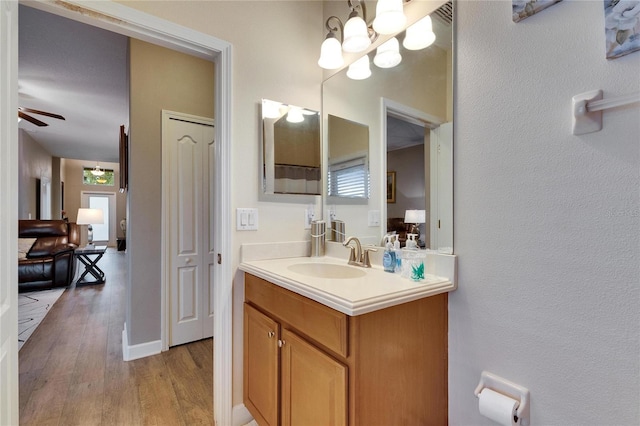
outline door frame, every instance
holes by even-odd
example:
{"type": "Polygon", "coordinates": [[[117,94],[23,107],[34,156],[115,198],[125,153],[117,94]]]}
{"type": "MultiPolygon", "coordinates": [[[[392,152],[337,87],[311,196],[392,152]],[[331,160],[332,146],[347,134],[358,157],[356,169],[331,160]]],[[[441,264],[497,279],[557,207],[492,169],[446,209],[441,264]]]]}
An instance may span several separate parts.
{"type": "MultiPolygon", "coordinates": [[[[387,98],[381,97],[380,134],[381,142],[380,165],[380,169],[386,177],[387,163],[387,115],[393,115],[404,120],[433,130],[445,121],[437,117],[406,105],[400,103],[387,98]]],[[[383,230],[386,230],[387,217],[387,205],[386,200],[382,197],[380,207],[380,218],[383,230]]],[[[386,194],[386,179],[381,179],[380,194],[386,194]]],[[[387,231],[383,231],[383,235],[387,231]]]]}
{"type": "MultiPolygon", "coordinates": [[[[215,239],[214,248],[224,261],[215,270],[214,276],[218,284],[215,288],[215,304],[214,333],[216,340],[214,347],[214,417],[217,424],[232,425],[232,292],[231,243],[231,135],[232,45],[228,42],[137,10],[113,1],[98,2],[87,0],[59,0],[55,2],[41,1],[28,1],[25,5],[57,15],[212,61],[215,68],[215,82],[216,140],[220,142],[215,147],[216,158],[215,183],[215,205],[219,207],[214,226],[215,239]]],[[[16,282],[17,270],[13,265],[17,263],[16,245],[17,231],[16,227],[18,199],[17,188],[18,153],[17,144],[18,124],[14,114],[18,107],[17,82],[18,54],[17,50],[18,6],[15,0],[1,2],[2,26],[9,26],[7,48],[0,51],[0,61],[3,65],[0,81],[0,119],[2,135],[0,184],[7,197],[6,208],[0,208],[0,216],[4,236],[8,236],[0,245],[3,282],[16,282]]],[[[8,291],[8,309],[12,312],[6,324],[3,317],[2,329],[15,330],[17,336],[17,289],[8,291]]],[[[10,407],[5,407],[17,421],[18,404],[17,391],[17,375],[11,375],[9,385],[16,388],[15,397],[9,399],[10,407]]],[[[17,364],[17,342],[9,347],[10,364],[17,364]]],[[[4,35],[5,28],[0,28],[4,35]]]]}
{"type": "MultiPolygon", "coordinates": [[[[163,188],[161,206],[161,219],[162,227],[161,250],[162,255],[161,264],[161,304],[162,308],[161,313],[161,347],[163,351],[169,350],[169,332],[171,329],[171,288],[170,284],[171,272],[171,261],[172,255],[169,251],[170,247],[171,218],[171,206],[169,197],[167,197],[165,192],[170,186],[169,177],[171,176],[167,172],[170,168],[170,147],[167,141],[169,119],[175,119],[214,127],[214,133],[216,120],[184,113],[166,110],[162,110],[162,184],[163,188]]],[[[217,159],[215,159],[214,169],[217,165],[217,159]]],[[[214,150],[216,141],[214,138],[214,150]]],[[[214,189],[214,199],[215,197],[215,187],[214,189]]],[[[215,216],[213,225],[215,226],[215,216]]],[[[214,329],[214,338],[216,337],[214,329]]]]}

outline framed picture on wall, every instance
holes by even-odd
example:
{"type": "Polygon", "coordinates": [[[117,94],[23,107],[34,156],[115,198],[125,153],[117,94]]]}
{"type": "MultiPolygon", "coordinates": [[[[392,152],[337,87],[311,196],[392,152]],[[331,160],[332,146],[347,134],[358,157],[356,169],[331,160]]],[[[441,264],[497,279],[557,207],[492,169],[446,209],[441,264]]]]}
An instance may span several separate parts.
{"type": "Polygon", "coordinates": [[[387,203],[395,203],[396,201],[396,172],[394,171],[390,171],[392,172],[387,172],[387,203]]]}
{"type": "Polygon", "coordinates": [[[562,0],[512,0],[512,16],[513,22],[518,22],[539,12],[561,1],[562,0]]]}
{"type": "Polygon", "coordinates": [[[617,1],[611,0],[604,0],[605,24],[606,50],[606,58],[611,59],[618,58],[633,52],[640,50],[640,4],[638,1],[624,0],[617,1]]]}

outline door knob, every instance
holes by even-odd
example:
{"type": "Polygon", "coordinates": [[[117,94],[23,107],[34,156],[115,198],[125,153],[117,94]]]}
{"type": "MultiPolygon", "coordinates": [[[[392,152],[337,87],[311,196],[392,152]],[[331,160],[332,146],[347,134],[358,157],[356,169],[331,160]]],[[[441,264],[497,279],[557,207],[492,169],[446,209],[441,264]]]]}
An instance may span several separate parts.
{"type": "Polygon", "coordinates": [[[271,338],[273,338],[275,336],[275,332],[271,331],[268,332],[268,337],[271,338]]]}
{"type": "Polygon", "coordinates": [[[189,264],[191,262],[191,258],[186,258],[185,261],[186,264],[189,264]]]}

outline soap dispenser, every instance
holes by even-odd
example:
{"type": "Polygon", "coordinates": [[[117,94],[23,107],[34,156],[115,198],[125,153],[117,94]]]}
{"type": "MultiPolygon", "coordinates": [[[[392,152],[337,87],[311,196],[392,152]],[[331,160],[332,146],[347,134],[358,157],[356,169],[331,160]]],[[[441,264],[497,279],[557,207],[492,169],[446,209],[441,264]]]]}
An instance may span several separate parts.
{"type": "Polygon", "coordinates": [[[396,254],[393,248],[393,245],[391,241],[392,237],[391,235],[385,235],[385,248],[383,256],[383,267],[385,272],[391,272],[391,273],[395,272],[396,262],[396,254]]]}
{"type": "Polygon", "coordinates": [[[394,240],[393,245],[393,251],[395,254],[395,258],[396,262],[395,271],[396,273],[400,273],[402,269],[402,253],[400,247],[399,237],[396,233],[393,237],[394,240]]]}
{"type": "Polygon", "coordinates": [[[416,250],[418,249],[418,245],[415,239],[415,237],[418,235],[414,234],[407,234],[406,248],[409,249],[416,250]]]}

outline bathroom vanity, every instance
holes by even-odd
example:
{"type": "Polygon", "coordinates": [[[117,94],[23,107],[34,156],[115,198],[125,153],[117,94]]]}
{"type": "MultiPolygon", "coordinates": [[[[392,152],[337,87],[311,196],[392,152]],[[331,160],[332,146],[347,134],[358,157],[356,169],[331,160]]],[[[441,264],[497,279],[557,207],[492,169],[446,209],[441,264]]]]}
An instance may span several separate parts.
{"type": "Polygon", "coordinates": [[[447,292],[455,289],[455,283],[445,278],[434,276],[422,283],[414,283],[376,268],[368,269],[348,266],[324,259],[298,258],[243,263],[240,268],[245,271],[244,337],[244,403],[260,425],[447,425],[447,292]],[[348,277],[343,279],[337,278],[332,274],[348,277]]]}

